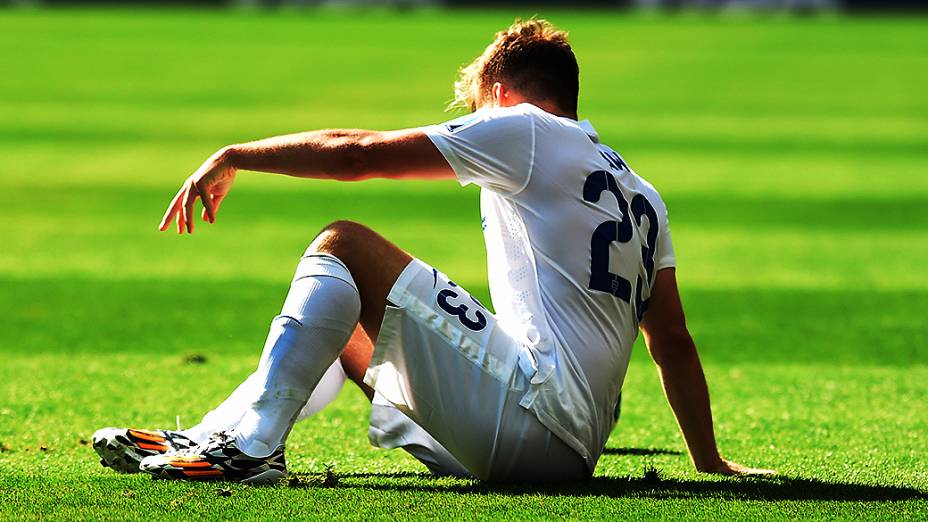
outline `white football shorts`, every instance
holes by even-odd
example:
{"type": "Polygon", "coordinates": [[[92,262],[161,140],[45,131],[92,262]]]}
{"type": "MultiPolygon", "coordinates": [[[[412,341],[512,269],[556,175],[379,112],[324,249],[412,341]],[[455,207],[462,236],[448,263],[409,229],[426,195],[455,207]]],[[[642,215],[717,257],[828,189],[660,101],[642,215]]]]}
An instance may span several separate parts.
{"type": "Polygon", "coordinates": [[[376,392],[372,407],[369,439],[373,445],[384,448],[402,447],[439,475],[472,476],[485,480],[508,481],[576,481],[589,477],[590,473],[582,458],[539,422],[533,413],[518,405],[528,386],[527,378],[518,368],[519,352],[526,349],[499,326],[493,314],[445,275],[415,258],[399,276],[387,299],[394,305],[387,307],[372,359],[364,379],[376,392]]]}

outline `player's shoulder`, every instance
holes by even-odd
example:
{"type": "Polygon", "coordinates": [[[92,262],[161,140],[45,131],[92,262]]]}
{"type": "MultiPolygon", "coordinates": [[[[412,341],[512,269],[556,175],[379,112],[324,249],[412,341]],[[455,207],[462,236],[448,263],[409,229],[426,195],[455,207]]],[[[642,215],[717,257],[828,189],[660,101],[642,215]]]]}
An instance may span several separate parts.
{"type": "Polygon", "coordinates": [[[640,175],[630,167],[624,158],[617,152],[605,144],[599,143],[597,147],[602,158],[606,162],[613,172],[618,173],[617,181],[635,193],[639,193],[645,196],[654,207],[666,212],[666,207],[662,197],[652,183],[640,175]]]}
{"type": "Polygon", "coordinates": [[[665,202],[659,192],[652,183],[636,173],[634,170],[629,169],[629,175],[633,177],[637,186],[635,190],[645,196],[652,205],[653,206],[661,211],[661,213],[666,214],[667,210],[665,202]]]}

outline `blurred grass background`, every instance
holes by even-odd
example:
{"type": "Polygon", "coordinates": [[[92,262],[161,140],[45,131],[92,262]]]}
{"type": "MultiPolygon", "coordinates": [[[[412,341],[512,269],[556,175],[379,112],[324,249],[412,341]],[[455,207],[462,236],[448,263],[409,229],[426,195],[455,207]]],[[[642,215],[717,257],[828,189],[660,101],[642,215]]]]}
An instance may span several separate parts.
{"type": "Polygon", "coordinates": [[[360,220],[444,271],[484,299],[488,297],[476,191],[448,183],[372,182],[340,184],[243,173],[215,226],[200,224],[192,238],[156,232],[157,221],[181,181],[215,149],[232,142],[323,127],[401,128],[443,121],[456,68],[470,60],[519,13],[508,11],[311,11],[303,13],[91,10],[0,11],[0,355],[0,513],[4,518],[281,517],[296,513],[329,516],[603,517],[812,516],[890,518],[926,512],[926,438],[928,262],[928,44],[925,19],[684,15],[673,17],[561,11],[539,13],[569,30],[581,65],[581,113],[639,174],[652,181],[668,202],[687,317],[707,367],[722,450],[738,461],[777,468],[790,478],[778,484],[720,481],[693,473],[643,347],[638,346],[624,392],[623,417],[591,485],[541,495],[418,476],[424,469],[403,453],[376,451],[365,442],[366,404],[358,392],[345,391],[333,408],[294,429],[288,457],[294,473],[315,473],[334,462],[342,488],[235,488],[233,498],[215,497],[213,486],[169,485],[114,475],[97,466],[92,450],[79,442],[104,425],[172,426],[178,413],[189,426],[250,372],[300,253],[319,228],[336,219],[360,220]],[[662,469],[664,482],[639,481],[646,465],[662,469]],[[204,365],[185,364],[185,355],[205,354],[204,365]]]}

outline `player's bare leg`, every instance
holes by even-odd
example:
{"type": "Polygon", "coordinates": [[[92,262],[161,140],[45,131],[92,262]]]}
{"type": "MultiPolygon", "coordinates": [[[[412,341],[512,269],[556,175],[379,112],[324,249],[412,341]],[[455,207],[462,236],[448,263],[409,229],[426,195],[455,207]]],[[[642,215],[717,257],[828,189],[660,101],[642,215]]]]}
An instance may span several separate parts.
{"type": "Polygon", "coordinates": [[[369,386],[363,382],[364,376],[372,358],[374,347],[372,342],[367,334],[359,324],[340,357],[340,361],[343,369],[348,378],[356,384],[365,394],[369,400],[373,400],[374,390],[369,386]]]}
{"type": "Polygon", "coordinates": [[[370,362],[387,302],[387,296],[400,274],[412,259],[410,255],[366,226],[351,221],[339,221],[328,226],[321,232],[309,247],[310,251],[330,253],[343,261],[351,271],[361,295],[362,304],[361,319],[340,357],[346,375],[363,390],[369,399],[373,398],[374,390],[362,381],[370,362]]]}
{"type": "Polygon", "coordinates": [[[337,221],[324,228],[311,244],[307,252],[331,254],[341,260],[348,268],[357,286],[361,299],[360,323],[370,340],[375,343],[379,332],[387,302],[387,296],[400,274],[413,259],[410,255],[366,226],[350,221],[337,221]]]}
{"type": "Polygon", "coordinates": [[[369,366],[387,302],[387,296],[400,274],[412,259],[411,256],[366,226],[348,221],[338,221],[326,227],[311,244],[309,250],[333,254],[348,265],[358,286],[362,301],[361,319],[340,357],[346,375],[363,390],[369,399],[373,398],[374,390],[363,382],[366,370],[369,366]]]}

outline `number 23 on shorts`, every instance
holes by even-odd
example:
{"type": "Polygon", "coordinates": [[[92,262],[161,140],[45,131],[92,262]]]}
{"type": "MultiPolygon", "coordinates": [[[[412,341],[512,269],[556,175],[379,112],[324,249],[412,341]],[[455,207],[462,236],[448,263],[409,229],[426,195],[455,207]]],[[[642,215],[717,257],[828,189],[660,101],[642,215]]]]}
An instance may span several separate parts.
{"type": "Polygon", "coordinates": [[[436,298],[436,302],[441,309],[447,313],[458,318],[463,326],[473,331],[481,331],[487,326],[488,322],[486,314],[486,308],[477,300],[465,292],[452,281],[448,280],[448,284],[451,288],[445,288],[439,291],[436,298]],[[462,303],[456,304],[459,300],[467,302],[468,300],[477,306],[462,303]],[[462,298],[462,293],[466,298],[462,298]]]}

